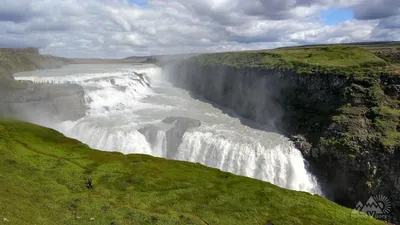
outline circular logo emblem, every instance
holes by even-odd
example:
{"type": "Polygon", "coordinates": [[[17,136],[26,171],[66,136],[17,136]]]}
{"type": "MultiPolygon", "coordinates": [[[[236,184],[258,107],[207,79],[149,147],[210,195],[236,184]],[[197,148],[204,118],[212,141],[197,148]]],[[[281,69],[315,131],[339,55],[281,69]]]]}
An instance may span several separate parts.
{"type": "Polygon", "coordinates": [[[391,203],[389,199],[385,196],[381,195],[377,195],[373,197],[378,207],[382,212],[382,214],[386,214],[390,213],[391,207],[391,203]]]}

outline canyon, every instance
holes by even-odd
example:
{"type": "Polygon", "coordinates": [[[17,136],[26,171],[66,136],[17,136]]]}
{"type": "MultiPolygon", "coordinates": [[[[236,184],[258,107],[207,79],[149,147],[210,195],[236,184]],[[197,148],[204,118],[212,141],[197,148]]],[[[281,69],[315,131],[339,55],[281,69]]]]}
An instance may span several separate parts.
{"type": "MultiPolygon", "coordinates": [[[[397,185],[400,158],[398,140],[399,112],[398,99],[400,95],[399,80],[396,73],[390,70],[387,62],[367,51],[356,47],[339,47],[335,46],[296,50],[302,53],[296,60],[283,59],[282,53],[266,52],[204,54],[179,60],[175,57],[171,60],[124,59],[107,61],[98,59],[69,59],[40,55],[37,49],[8,49],[0,51],[1,68],[0,75],[0,114],[32,122],[58,130],[66,135],[80,140],[94,148],[109,151],[116,150],[128,154],[149,154],[163,158],[197,162],[229,172],[268,181],[285,188],[322,194],[316,188],[313,178],[306,174],[306,169],[315,176],[325,197],[348,208],[355,208],[358,202],[365,202],[372,195],[388,196],[394,203],[391,213],[392,222],[399,216],[396,201],[399,192],[397,185]],[[224,114],[224,121],[234,121],[229,129],[238,129],[239,137],[242,127],[248,127],[262,139],[286,137],[279,147],[259,149],[250,144],[221,149],[215,148],[230,136],[227,132],[214,136],[207,136],[211,130],[198,127],[204,126],[200,112],[197,118],[185,118],[193,112],[154,114],[159,122],[150,125],[145,123],[134,127],[137,132],[128,136],[137,140],[135,150],[127,151],[130,142],[122,141],[121,137],[126,130],[122,129],[124,121],[120,122],[121,130],[104,128],[94,123],[90,115],[98,116],[102,113],[120,115],[118,111],[133,110],[136,105],[121,106],[120,101],[107,103],[105,95],[100,93],[105,103],[98,104],[95,94],[104,89],[93,89],[93,84],[99,85],[106,90],[113,90],[114,96],[124,93],[133,94],[121,99],[134,98],[147,94],[146,89],[153,85],[144,75],[154,74],[155,69],[146,67],[138,69],[125,68],[124,64],[155,61],[166,80],[186,92],[177,91],[173,97],[185,95],[184,99],[196,99],[202,108],[211,106],[224,114]],[[117,74],[95,77],[92,72],[83,76],[52,76],[56,72],[48,69],[74,64],[110,64],[121,69],[117,74]],[[367,60],[361,62],[357,58],[352,65],[336,66],[305,62],[318,61],[320,54],[335,57],[339,54],[343,61],[350,61],[361,55],[367,60]],[[266,160],[244,158],[234,151],[254,147],[258,151],[245,153],[250,156],[261,155],[266,160]],[[292,172],[277,175],[276,169],[263,166],[266,161],[278,168],[293,168],[292,172]],[[199,153],[206,150],[212,158],[221,159],[220,164],[201,157],[199,153]],[[36,69],[47,69],[37,74],[17,74],[15,81],[13,74],[36,69]],[[190,156],[183,155],[184,148],[193,149],[190,156]],[[222,151],[231,153],[224,157],[216,156],[222,151]],[[194,148],[200,137],[205,143],[194,148]],[[68,121],[62,126],[53,126],[60,121],[68,121]],[[300,156],[295,154],[299,149],[306,162],[300,156]],[[293,178],[293,172],[302,177],[293,178]],[[258,130],[269,134],[259,135],[258,130]],[[291,164],[292,159],[301,159],[291,164]],[[275,157],[280,154],[286,157],[275,157]]],[[[147,97],[145,103],[152,103],[158,98],[147,97]]],[[[81,67],[68,67],[69,72],[81,67]]],[[[151,110],[139,115],[144,118],[151,110]]],[[[154,90],[165,91],[162,86],[154,90]]],[[[294,56],[288,49],[286,55],[294,56]]],[[[94,70],[105,68],[93,66],[94,70]]],[[[189,104],[188,108],[198,106],[189,104]]],[[[109,119],[107,123],[117,122],[109,119]]],[[[212,121],[211,116],[205,122],[212,121]]]]}

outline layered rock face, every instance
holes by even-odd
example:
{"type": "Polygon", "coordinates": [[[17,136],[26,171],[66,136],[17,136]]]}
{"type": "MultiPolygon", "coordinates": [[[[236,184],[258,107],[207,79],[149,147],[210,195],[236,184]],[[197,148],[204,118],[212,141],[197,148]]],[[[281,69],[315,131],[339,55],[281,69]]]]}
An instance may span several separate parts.
{"type": "Polygon", "coordinates": [[[152,144],[157,142],[158,135],[160,131],[165,132],[166,144],[165,152],[162,153],[162,156],[169,159],[174,159],[178,152],[178,148],[186,131],[194,127],[197,127],[201,125],[201,121],[193,119],[184,117],[168,117],[162,120],[160,124],[156,125],[150,125],[138,130],[147,138],[148,142],[152,144]]]}
{"type": "Polygon", "coordinates": [[[85,115],[85,109],[84,92],[81,86],[75,85],[47,84],[35,84],[28,82],[16,82],[11,74],[18,72],[42,69],[56,68],[68,64],[68,60],[64,58],[41,55],[37,49],[33,48],[23,48],[21,49],[0,49],[0,115],[10,116],[30,121],[34,121],[43,120],[49,122],[54,121],[75,120],[85,115]]]}
{"type": "MultiPolygon", "coordinates": [[[[269,125],[272,129],[290,136],[309,162],[311,171],[317,175],[323,187],[327,197],[343,205],[354,208],[359,201],[364,202],[372,195],[380,194],[392,199],[394,204],[396,198],[399,194],[400,188],[396,186],[397,176],[400,175],[399,143],[396,135],[399,119],[397,101],[400,97],[397,78],[387,74],[374,74],[367,78],[359,78],[352,76],[321,74],[298,74],[291,72],[282,72],[252,68],[236,68],[220,65],[205,65],[193,60],[187,60],[168,66],[164,66],[164,70],[169,76],[171,81],[177,85],[218,104],[230,108],[240,115],[260,123],[269,125]]],[[[394,205],[393,213],[399,215],[394,205]]]]}
{"type": "Polygon", "coordinates": [[[12,74],[18,72],[28,71],[40,69],[47,69],[59,67],[68,64],[69,60],[64,58],[51,56],[41,55],[38,49],[34,48],[23,48],[19,49],[5,48],[0,48],[0,80],[0,84],[3,88],[7,87],[5,85],[1,85],[4,80],[13,80],[12,74]]]}
{"type": "Polygon", "coordinates": [[[42,120],[50,122],[51,121],[55,121],[76,120],[84,116],[85,114],[86,107],[84,99],[84,92],[82,86],[70,84],[69,85],[49,84],[31,84],[25,83],[23,88],[5,89],[0,90],[0,114],[14,117],[30,121],[38,121],[42,120]]]}

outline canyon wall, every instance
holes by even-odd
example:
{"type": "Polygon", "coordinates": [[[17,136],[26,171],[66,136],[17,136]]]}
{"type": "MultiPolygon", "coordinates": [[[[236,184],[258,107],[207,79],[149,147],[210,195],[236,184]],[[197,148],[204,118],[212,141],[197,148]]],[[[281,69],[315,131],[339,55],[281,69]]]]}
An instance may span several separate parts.
{"type": "Polygon", "coordinates": [[[31,121],[43,121],[44,123],[48,123],[69,120],[76,120],[84,116],[86,107],[84,99],[84,91],[81,86],[72,84],[65,85],[61,84],[40,84],[24,83],[22,88],[14,88],[10,90],[4,89],[0,89],[0,115],[11,116],[15,118],[31,121]]]}
{"type": "Polygon", "coordinates": [[[48,122],[62,120],[75,120],[85,115],[85,105],[83,88],[78,85],[46,84],[34,84],[30,82],[23,82],[15,81],[13,77],[14,73],[34,70],[55,68],[69,64],[69,59],[51,56],[41,55],[37,48],[32,48],[10,49],[4,48],[0,50],[0,115],[11,116],[20,119],[31,121],[39,118],[48,122]]]}
{"type": "Polygon", "coordinates": [[[40,55],[38,48],[22,48],[18,49],[14,48],[0,48],[0,85],[2,84],[4,85],[0,86],[4,88],[8,87],[4,83],[8,80],[13,80],[12,73],[42,69],[46,69],[55,68],[69,64],[69,59],[59,57],[44,55],[40,55]]]}
{"type": "MultiPolygon", "coordinates": [[[[162,67],[164,71],[174,84],[192,92],[193,96],[197,96],[231,109],[241,116],[266,125],[271,129],[290,136],[310,164],[310,169],[319,179],[328,198],[347,207],[354,208],[358,201],[365,202],[369,196],[377,194],[385,195],[394,201],[399,194],[400,188],[396,183],[399,170],[399,140],[397,136],[399,118],[397,100],[400,95],[398,78],[390,74],[373,72],[367,76],[359,77],[351,75],[319,74],[299,74],[294,72],[245,67],[236,67],[216,64],[212,65],[203,64],[193,59],[189,59],[162,67]]],[[[398,215],[397,206],[393,206],[393,212],[398,215]]]]}

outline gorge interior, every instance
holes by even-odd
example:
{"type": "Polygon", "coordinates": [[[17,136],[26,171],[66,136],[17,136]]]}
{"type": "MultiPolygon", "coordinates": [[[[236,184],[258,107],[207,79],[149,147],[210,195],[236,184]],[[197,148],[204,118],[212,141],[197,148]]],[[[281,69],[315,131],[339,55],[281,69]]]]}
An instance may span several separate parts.
{"type": "Polygon", "coordinates": [[[57,130],[70,137],[75,138],[87,144],[91,147],[106,151],[118,151],[126,154],[135,153],[140,153],[172,159],[196,162],[225,171],[266,181],[288,189],[299,190],[323,195],[314,176],[307,171],[305,162],[301,154],[287,138],[277,133],[269,131],[259,124],[249,121],[250,126],[242,124],[244,119],[237,116],[232,112],[228,114],[224,113],[227,109],[216,108],[212,104],[193,98],[189,92],[175,87],[168,82],[160,68],[149,64],[97,64],[95,65],[71,65],[56,69],[26,72],[15,74],[15,79],[44,83],[73,83],[82,86],[85,94],[86,116],[76,121],[56,121],[50,118],[44,118],[39,115],[31,116],[28,120],[57,130]]]}

